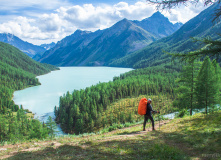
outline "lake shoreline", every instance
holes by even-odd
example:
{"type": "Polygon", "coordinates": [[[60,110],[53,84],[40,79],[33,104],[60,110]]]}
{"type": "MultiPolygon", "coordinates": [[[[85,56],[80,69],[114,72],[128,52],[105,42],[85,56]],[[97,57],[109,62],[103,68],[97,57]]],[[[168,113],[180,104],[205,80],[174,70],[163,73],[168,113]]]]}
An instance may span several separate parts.
{"type": "Polygon", "coordinates": [[[67,91],[72,92],[76,90],[84,89],[93,85],[95,85],[101,82],[106,82],[113,81],[113,78],[129,71],[134,70],[130,68],[108,67],[88,67],[82,66],[80,67],[75,66],[71,67],[60,67],[59,70],[52,71],[46,74],[35,77],[38,78],[41,85],[33,86],[14,92],[13,96],[13,100],[18,106],[22,105],[24,109],[27,109],[33,113],[35,118],[39,119],[39,118],[46,122],[48,115],[55,117],[50,113],[54,113],[54,107],[59,105],[59,97],[67,93],[67,91]],[[46,118],[40,118],[44,116],[46,118]]]}

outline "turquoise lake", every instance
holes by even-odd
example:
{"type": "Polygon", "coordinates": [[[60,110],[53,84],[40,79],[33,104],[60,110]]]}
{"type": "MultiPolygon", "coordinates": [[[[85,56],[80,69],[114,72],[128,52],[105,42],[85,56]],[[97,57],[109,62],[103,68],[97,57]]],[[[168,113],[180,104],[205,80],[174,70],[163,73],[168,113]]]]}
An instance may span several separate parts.
{"type": "Polygon", "coordinates": [[[13,99],[16,105],[23,105],[23,109],[28,109],[34,113],[35,113],[35,118],[39,118],[42,121],[46,121],[48,116],[53,116],[54,107],[59,105],[59,97],[66,93],[68,91],[73,92],[76,88],[76,90],[83,89],[92,85],[94,85],[100,82],[107,82],[112,80],[114,76],[118,76],[123,73],[124,73],[129,71],[133,69],[125,68],[103,67],[60,67],[60,70],[56,71],[52,71],[52,72],[45,75],[40,76],[36,77],[40,80],[41,85],[28,88],[18,91],[14,92],[14,97],[13,99]]]}

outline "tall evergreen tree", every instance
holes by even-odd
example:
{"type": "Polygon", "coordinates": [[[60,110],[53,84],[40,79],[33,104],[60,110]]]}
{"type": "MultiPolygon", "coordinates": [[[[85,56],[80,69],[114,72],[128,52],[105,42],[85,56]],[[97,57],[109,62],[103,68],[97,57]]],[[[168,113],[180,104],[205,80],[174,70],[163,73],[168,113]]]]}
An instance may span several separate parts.
{"type": "Polygon", "coordinates": [[[219,64],[215,61],[217,60],[213,60],[212,63],[214,67],[215,71],[216,81],[216,86],[217,84],[216,88],[218,93],[217,100],[218,104],[220,104],[221,102],[221,96],[220,98],[221,92],[221,70],[219,64]]]}
{"type": "Polygon", "coordinates": [[[175,104],[181,107],[182,108],[187,108],[187,106],[190,110],[190,115],[192,115],[192,111],[194,104],[196,101],[194,94],[195,88],[196,79],[198,71],[200,66],[199,67],[200,62],[196,62],[193,60],[189,61],[187,63],[183,68],[180,74],[180,78],[178,80],[179,84],[180,82],[181,84],[177,91],[178,91],[179,94],[177,99],[174,104],[175,104]]]}
{"type": "Polygon", "coordinates": [[[208,106],[213,106],[211,105],[217,104],[217,99],[218,95],[217,88],[217,83],[216,78],[215,69],[211,62],[209,57],[207,56],[204,61],[202,65],[197,78],[196,89],[196,95],[198,100],[198,104],[199,108],[202,108],[204,105],[206,114],[207,114],[208,106]]]}
{"type": "Polygon", "coordinates": [[[53,121],[51,116],[49,116],[46,123],[47,126],[49,131],[49,135],[51,135],[51,139],[55,134],[56,130],[57,127],[55,122],[53,121]]]}

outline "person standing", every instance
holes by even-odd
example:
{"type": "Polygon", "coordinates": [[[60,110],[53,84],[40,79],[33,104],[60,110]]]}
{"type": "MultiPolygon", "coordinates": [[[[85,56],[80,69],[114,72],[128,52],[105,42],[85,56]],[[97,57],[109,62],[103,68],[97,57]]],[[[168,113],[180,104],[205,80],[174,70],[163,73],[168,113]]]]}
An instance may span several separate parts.
{"type": "Polygon", "coordinates": [[[146,121],[147,123],[148,119],[150,119],[152,123],[152,130],[155,130],[154,125],[154,120],[152,114],[152,112],[159,113],[158,111],[153,110],[151,104],[152,100],[150,99],[148,99],[147,103],[147,107],[146,114],[144,116],[143,131],[145,131],[146,121]]]}

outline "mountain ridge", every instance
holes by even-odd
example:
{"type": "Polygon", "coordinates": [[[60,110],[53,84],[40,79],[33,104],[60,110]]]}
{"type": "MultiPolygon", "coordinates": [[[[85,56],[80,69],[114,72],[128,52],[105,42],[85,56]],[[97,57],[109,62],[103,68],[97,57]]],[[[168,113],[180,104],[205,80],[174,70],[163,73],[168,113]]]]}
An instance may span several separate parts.
{"type": "Polygon", "coordinates": [[[18,37],[12,34],[8,33],[0,33],[0,41],[6,43],[7,43],[19,49],[30,57],[34,57],[37,53],[42,53],[46,51],[46,49],[40,46],[35,45],[28,42],[26,42],[22,40],[18,37]]]}
{"type": "Polygon", "coordinates": [[[221,23],[214,25],[211,20],[212,14],[215,10],[219,8],[219,4],[214,4],[208,8],[203,11],[195,17],[190,20],[186,23],[178,30],[171,35],[154,42],[144,48],[133,53],[129,55],[115,61],[109,64],[109,66],[128,67],[139,68],[144,68],[150,66],[154,66],[158,64],[163,64],[171,61],[170,55],[166,55],[164,51],[169,52],[177,53],[178,52],[187,52],[195,50],[200,48],[203,46],[198,42],[193,44],[191,37],[203,37],[210,36],[214,39],[220,38],[216,33],[220,33],[221,27],[221,23]]]}
{"type": "MultiPolygon", "coordinates": [[[[162,35],[155,35],[158,33],[152,33],[137,25],[134,21],[128,20],[124,18],[109,28],[92,32],[78,30],[71,35],[63,39],[56,44],[55,47],[44,53],[41,58],[38,59],[38,61],[55,65],[60,66],[100,66],[107,65],[113,61],[117,59],[125,56],[144,47],[162,37],[167,36],[162,33],[162,35]]],[[[161,17],[161,21],[164,18],[166,23],[173,25],[169,20],[160,13],[156,13],[152,18],[159,16],[161,17]]],[[[155,19],[157,25],[156,29],[159,24],[155,19]]]]}
{"type": "Polygon", "coordinates": [[[170,20],[158,11],[151,16],[151,17],[144,19],[141,21],[132,21],[132,22],[141,27],[149,32],[150,32],[159,38],[167,37],[173,33],[182,26],[182,23],[178,22],[180,23],[173,24],[169,21],[170,20]],[[155,27],[158,26],[160,27],[155,27]]]}

